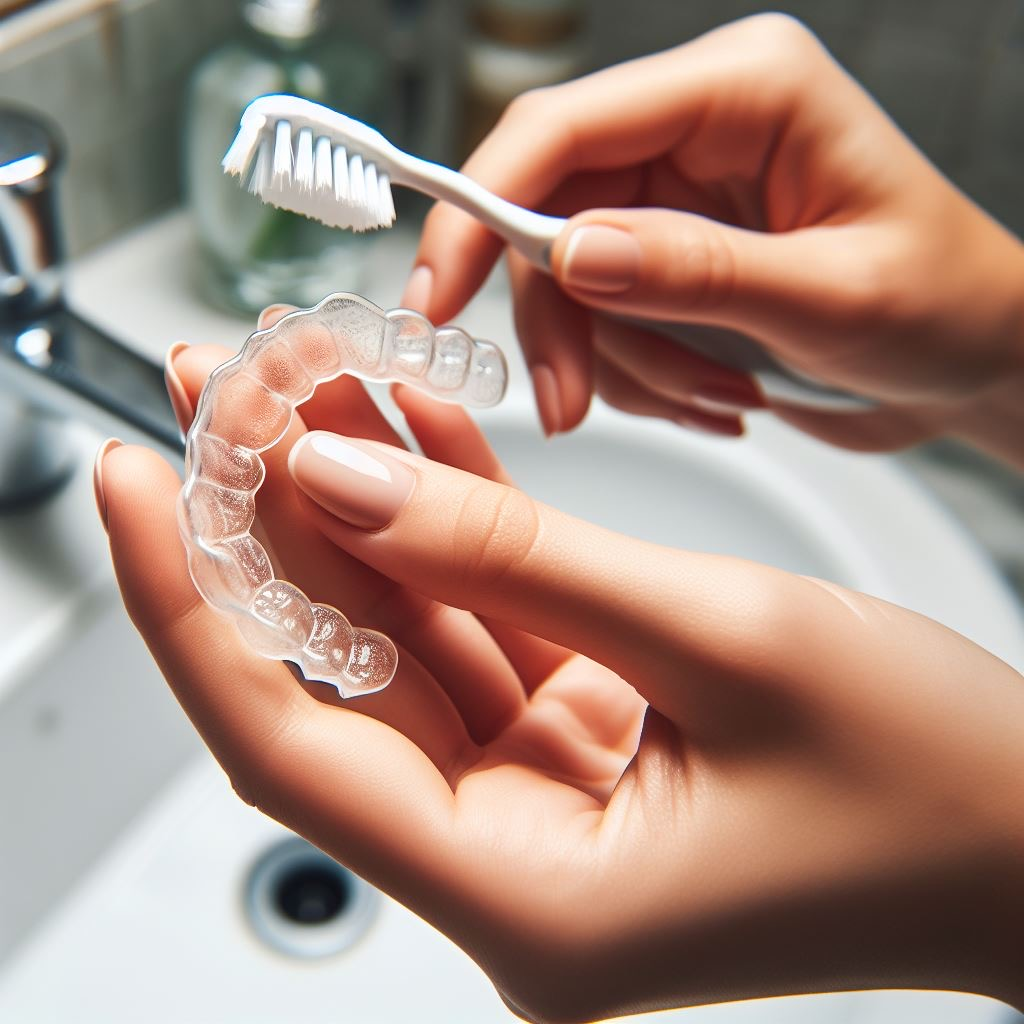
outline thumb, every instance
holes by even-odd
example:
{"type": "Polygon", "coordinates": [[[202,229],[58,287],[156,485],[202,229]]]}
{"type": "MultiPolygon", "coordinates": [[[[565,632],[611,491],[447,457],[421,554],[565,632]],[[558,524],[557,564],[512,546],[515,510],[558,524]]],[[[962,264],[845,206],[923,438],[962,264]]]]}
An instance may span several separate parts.
{"type": "Polygon", "coordinates": [[[376,442],[311,431],[294,445],[288,462],[294,482],[311,500],[308,511],[318,528],[343,549],[394,580],[443,603],[470,610],[584,654],[618,672],[669,718],[684,714],[690,727],[703,707],[705,711],[745,676],[763,687],[767,665],[783,673],[792,661],[792,636],[807,633],[805,581],[782,572],[732,559],[680,552],[619,535],[536,502],[523,492],[376,442]]]}
{"type": "Polygon", "coordinates": [[[767,341],[819,334],[820,319],[836,315],[857,294],[856,283],[865,271],[855,265],[856,247],[836,244],[836,228],[811,228],[781,233],[758,232],[726,225],[696,214],[660,209],[630,209],[622,210],[591,210],[571,218],[552,246],[552,269],[561,287],[583,304],[610,312],[654,320],[706,323],[744,331],[767,341]]]}

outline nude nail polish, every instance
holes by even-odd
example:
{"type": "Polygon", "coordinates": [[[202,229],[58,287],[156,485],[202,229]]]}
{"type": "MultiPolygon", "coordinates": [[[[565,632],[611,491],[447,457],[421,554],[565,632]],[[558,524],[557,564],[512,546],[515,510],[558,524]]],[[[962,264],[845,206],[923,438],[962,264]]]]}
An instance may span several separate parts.
{"type": "Polygon", "coordinates": [[[110,451],[124,444],[120,439],[112,437],[104,441],[97,451],[94,462],[93,475],[94,495],[98,513],[102,524],[105,531],[109,532],[107,508],[103,484],[103,460],[110,451]]]}
{"type": "Polygon", "coordinates": [[[194,411],[183,384],[174,366],[174,361],[179,354],[189,347],[188,342],[180,341],[171,346],[166,353],[164,366],[165,384],[176,420],[183,439],[189,428],[194,417],[194,411]]]}
{"type": "Polygon", "coordinates": [[[263,330],[271,326],[284,316],[283,315],[296,309],[298,307],[282,303],[276,303],[268,306],[262,310],[257,319],[257,329],[263,330]]]}
{"type": "Polygon", "coordinates": [[[364,530],[378,530],[390,525],[412,492],[416,476],[410,468],[369,443],[321,431],[307,433],[293,448],[288,461],[290,473],[296,485],[315,502],[340,520],[364,530]]]}
{"type": "Polygon", "coordinates": [[[641,254],[639,243],[628,231],[604,225],[585,225],[574,230],[569,238],[562,261],[562,278],[568,286],[603,293],[617,293],[626,291],[635,285],[639,277],[641,254]]]}
{"type": "Polygon", "coordinates": [[[411,309],[422,312],[426,310],[429,304],[433,285],[433,271],[429,266],[422,264],[415,267],[409,277],[399,303],[401,307],[411,309]]]}
{"type": "Polygon", "coordinates": [[[561,405],[557,379],[551,367],[543,363],[538,363],[532,367],[530,372],[539,414],[545,436],[549,438],[561,431],[561,405]]]}

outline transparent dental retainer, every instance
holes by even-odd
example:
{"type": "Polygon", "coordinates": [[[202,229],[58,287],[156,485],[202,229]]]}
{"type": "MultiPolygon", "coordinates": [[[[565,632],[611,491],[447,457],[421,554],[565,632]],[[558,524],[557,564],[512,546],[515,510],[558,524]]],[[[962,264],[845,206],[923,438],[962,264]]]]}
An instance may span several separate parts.
{"type": "Polygon", "coordinates": [[[403,308],[386,311],[354,293],[335,293],[310,309],[291,312],[270,328],[250,335],[238,355],[212,372],[199,399],[196,416],[186,438],[186,476],[178,503],[178,521],[195,587],[208,604],[235,623],[249,646],[264,657],[295,662],[307,679],[332,684],[344,698],[377,691],[392,681],[397,665],[397,649],[388,637],[373,630],[354,627],[337,608],[312,602],[294,585],[276,578],[267,550],[250,534],[255,515],[255,494],[264,481],[265,467],[260,455],[284,437],[296,407],[310,397],[317,386],[346,372],[371,381],[402,381],[416,386],[437,398],[479,408],[494,406],[504,396],[508,371],[502,351],[488,342],[475,340],[456,327],[435,328],[421,314],[403,308]]]}

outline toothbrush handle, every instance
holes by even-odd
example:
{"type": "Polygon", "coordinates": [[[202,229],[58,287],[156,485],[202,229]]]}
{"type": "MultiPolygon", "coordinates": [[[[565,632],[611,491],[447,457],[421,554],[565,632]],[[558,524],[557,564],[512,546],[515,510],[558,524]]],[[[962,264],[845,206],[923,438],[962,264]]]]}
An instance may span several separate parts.
{"type": "Polygon", "coordinates": [[[440,200],[448,202],[467,212],[504,239],[538,268],[550,273],[550,246],[566,223],[564,218],[542,215],[511,203],[497,196],[470,178],[447,167],[397,152],[391,174],[392,183],[414,188],[440,200]]]}
{"type": "MultiPolygon", "coordinates": [[[[712,326],[622,318],[640,327],[661,334],[678,344],[730,368],[751,374],[767,398],[812,409],[833,412],[861,412],[876,407],[871,400],[814,381],[782,363],[756,341],[738,332],[712,326]]],[[[501,199],[465,175],[440,165],[402,154],[407,158],[393,168],[392,182],[421,190],[437,199],[447,201],[471,214],[505,240],[539,269],[551,273],[551,246],[567,222],[564,218],[542,215],[501,199]]]]}

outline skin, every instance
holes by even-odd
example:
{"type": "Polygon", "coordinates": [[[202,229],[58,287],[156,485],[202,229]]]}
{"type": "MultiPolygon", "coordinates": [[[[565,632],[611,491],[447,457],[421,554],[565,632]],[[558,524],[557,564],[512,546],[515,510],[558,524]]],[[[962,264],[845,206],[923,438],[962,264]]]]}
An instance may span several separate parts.
{"type": "MultiPolygon", "coordinates": [[[[259,525],[288,579],[397,641],[399,674],[386,691],[340,705],[331,687],[297,682],[285,665],[258,658],[192,588],[174,520],[178,475],[152,451],[128,446],[107,453],[102,473],[112,555],[127,608],[180,702],[245,800],[298,832],[438,926],[476,960],[511,1008],[530,1021],[563,1022],[737,998],[864,987],[941,987],[986,993],[1024,1006],[1018,936],[1024,905],[1024,818],[1018,792],[1024,769],[1024,678],[983,650],[929,619],[831,584],[728,558],[674,551],[616,535],[534,502],[512,486],[483,436],[464,412],[399,386],[395,396],[426,457],[407,453],[357,381],[343,378],[321,387],[281,443],[265,455],[269,474],[259,497],[259,525]],[[369,438],[416,473],[412,495],[391,525],[374,533],[348,526],[298,492],[287,472],[287,453],[307,428],[369,438]]],[[[199,346],[180,353],[174,364],[193,406],[207,373],[229,353],[199,346]]]]}
{"type": "MultiPolygon", "coordinates": [[[[693,398],[705,387],[728,385],[750,405],[761,404],[749,379],[680,350],[659,336],[625,327],[606,314],[714,325],[743,332],[807,375],[877,400],[879,408],[866,414],[820,414],[772,402],[772,411],[802,429],[846,448],[890,450],[943,434],[958,436],[1020,466],[1024,463],[1018,440],[1024,430],[1024,246],[949,184],[800,23],[779,14],[733,23],[674,49],[518,97],[463,170],[511,202],[572,218],[552,248],[552,278],[533,269],[512,251],[507,254],[519,336],[530,367],[546,367],[536,392],[548,432],[569,430],[582,420],[594,390],[615,407],[731,434],[742,433],[740,410],[710,409],[693,398]],[[636,286],[613,295],[575,288],[566,277],[565,257],[574,228],[596,224],[620,227],[636,237],[643,255],[636,286]]],[[[427,218],[415,265],[430,268],[430,287],[411,288],[410,294],[438,324],[455,317],[477,289],[502,251],[502,242],[469,216],[439,203],[427,218]]]]}
{"type": "MultiPolygon", "coordinates": [[[[989,994],[1024,1008],[1019,931],[1024,912],[1024,679],[1007,665],[934,621],[833,584],[731,559],[660,548],[602,530],[541,505],[514,488],[476,426],[463,412],[399,387],[394,394],[425,457],[408,454],[356,380],[341,378],[319,389],[267,460],[257,525],[287,579],[397,641],[398,676],[384,692],[340,705],[330,687],[297,682],[286,666],[256,657],[193,590],[174,522],[179,476],[154,453],[126,445],[106,454],[102,476],[111,551],[127,608],[171,686],[242,798],[297,831],[430,921],[468,952],[521,1017],[551,1024],[723,1000],[858,987],[942,987],[989,994]],[[412,469],[417,482],[394,522],[377,532],[352,528],[298,492],[287,471],[287,453],[308,428],[368,439],[412,469]]],[[[565,211],[566,202],[664,205],[678,212],[595,211],[579,219],[624,224],[644,238],[646,275],[635,297],[576,296],[557,281],[564,243],[555,247],[555,282],[510,261],[524,347],[556,373],[563,430],[583,417],[593,382],[614,381],[622,406],[672,418],[709,370],[641,335],[598,342],[604,308],[740,326],[821,377],[882,398],[880,412],[838,420],[775,409],[811,431],[852,447],[885,447],[951,431],[1021,462],[1017,342],[1020,247],[939,177],[800,28],[771,17],[735,25],[680,49],[519,102],[470,164],[481,180],[515,200],[565,211]],[[708,251],[730,253],[729,287],[665,267],[706,268],[708,251]],[[637,367],[672,358],[670,395],[637,367]],[[532,111],[535,136],[521,158],[508,148],[532,111]]],[[[443,321],[468,299],[499,252],[495,240],[442,207],[432,214],[420,255],[435,271],[427,312],[443,321]]],[[[190,407],[225,350],[193,347],[174,359],[190,407]]]]}

